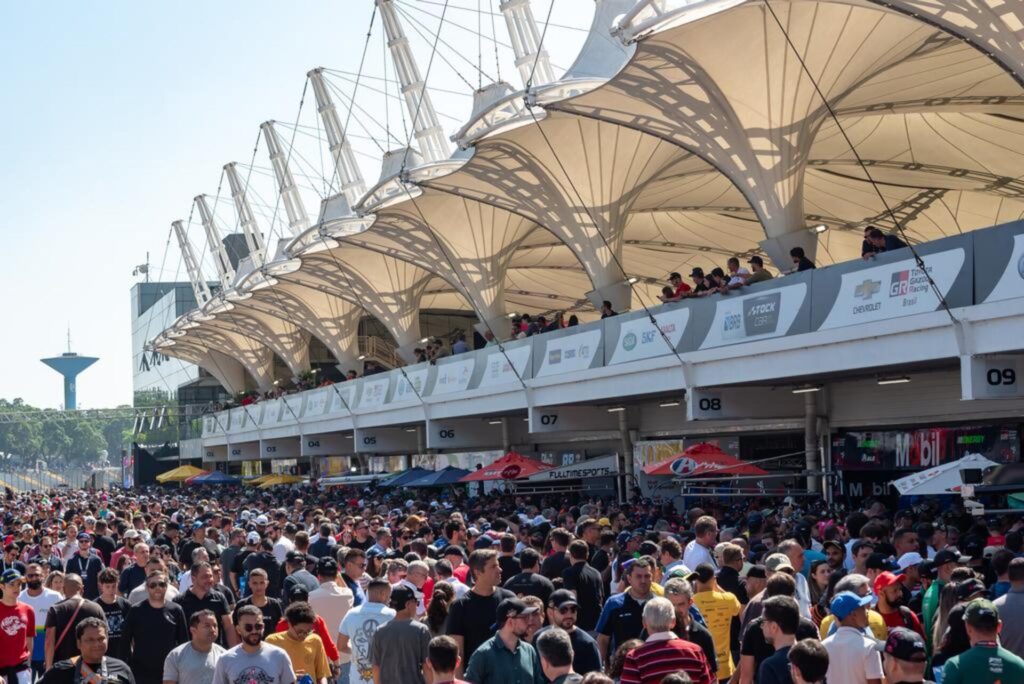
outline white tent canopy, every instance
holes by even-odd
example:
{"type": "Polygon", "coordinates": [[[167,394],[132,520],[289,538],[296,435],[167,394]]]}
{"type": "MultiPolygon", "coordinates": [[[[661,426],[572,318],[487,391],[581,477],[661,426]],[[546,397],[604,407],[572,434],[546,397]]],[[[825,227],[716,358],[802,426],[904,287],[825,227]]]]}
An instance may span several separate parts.
{"type": "Polygon", "coordinates": [[[892,484],[901,496],[928,495],[935,495],[957,493],[962,483],[960,472],[969,469],[983,469],[998,465],[980,454],[967,454],[959,460],[947,463],[895,480],[892,484]]]}

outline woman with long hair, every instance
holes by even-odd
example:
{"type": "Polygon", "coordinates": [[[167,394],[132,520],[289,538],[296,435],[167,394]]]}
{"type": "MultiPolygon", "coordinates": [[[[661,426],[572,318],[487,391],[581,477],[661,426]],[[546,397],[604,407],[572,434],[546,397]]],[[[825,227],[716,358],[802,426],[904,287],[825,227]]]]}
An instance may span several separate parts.
{"type": "Polygon", "coordinates": [[[47,576],[44,582],[44,586],[63,595],[64,573],[60,571],[52,571],[47,576]]]}
{"type": "Polygon", "coordinates": [[[630,651],[642,645],[643,641],[639,639],[631,639],[618,646],[607,667],[607,675],[617,683],[619,682],[621,678],[626,656],[630,651]]]}
{"type": "Polygon", "coordinates": [[[444,634],[444,628],[448,616],[449,608],[455,597],[455,591],[451,584],[444,582],[437,582],[435,586],[424,620],[432,636],[438,636],[444,634]]]}
{"type": "Polygon", "coordinates": [[[822,559],[811,563],[808,583],[810,600],[812,605],[818,604],[822,597],[827,591],[832,571],[826,560],[822,559]]]}

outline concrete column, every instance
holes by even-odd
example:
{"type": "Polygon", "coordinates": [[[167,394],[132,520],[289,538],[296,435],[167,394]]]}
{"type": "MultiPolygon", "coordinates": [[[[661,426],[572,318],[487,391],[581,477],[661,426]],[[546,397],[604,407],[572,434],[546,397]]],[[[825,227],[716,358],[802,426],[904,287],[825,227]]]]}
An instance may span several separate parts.
{"type": "MultiPolygon", "coordinates": [[[[805,412],[805,468],[810,473],[820,471],[819,444],[817,425],[817,392],[808,392],[804,394],[805,412]]],[[[806,487],[809,492],[816,493],[820,492],[821,476],[817,474],[808,474],[806,478],[806,487]]]]}
{"type": "Polygon", "coordinates": [[[623,457],[619,460],[622,465],[622,471],[619,479],[621,488],[620,493],[620,503],[628,499],[630,488],[631,477],[633,472],[633,447],[628,424],[627,411],[620,411],[618,414],[618,424],[620,435],[620,443],[623,457]]]}

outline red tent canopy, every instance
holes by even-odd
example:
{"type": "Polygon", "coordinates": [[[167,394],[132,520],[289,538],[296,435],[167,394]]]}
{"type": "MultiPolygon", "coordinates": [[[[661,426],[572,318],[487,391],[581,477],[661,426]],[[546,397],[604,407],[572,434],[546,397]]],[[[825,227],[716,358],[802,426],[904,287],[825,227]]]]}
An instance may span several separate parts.
{"type": "Polygon", "coordinates": [[[649,475],[673,475],[685,477],[719,474],[724,476],[743,475],[767,475],[766,471],[756,466],[742,461],[724,452],[716,446],[708,443],[699,443],[689,447],[681,453],[668,460],[646,466],[643,471],[649,475]]]}
{"type": "Polygon", "coordinates": [[[550,469],[552,467],[538,461],[526,457],[516,452],[510,452],[491,464],[473,472],[462,478],[460,482],[505,480],[513,480],[525,478],[544,470],[550,469]]]}

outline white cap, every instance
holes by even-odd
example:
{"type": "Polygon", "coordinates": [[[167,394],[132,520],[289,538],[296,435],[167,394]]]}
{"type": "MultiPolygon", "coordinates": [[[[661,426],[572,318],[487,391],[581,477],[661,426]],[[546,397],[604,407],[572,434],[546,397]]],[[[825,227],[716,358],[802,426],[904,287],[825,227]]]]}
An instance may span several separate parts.
{"type": "Polygon", "coordinates": [[[537,515],[532,521],[532,525],[536,526],[544,524],[549,521],[542,515],[537,515]]]}
{"type": "Polygon", "coordinates": [[[260,536],[257,532],[253,531],[247,534],[246,539],[247,544],[258,544],[261,540],[260,536]]]}
{"type": "Polygon", "coordinates": [[[921,564],[924,559],[918,552],[908,552],[901,555],[897,561],[898,570],[902,571],[910,567],[921,564]]]}
{"type": "Polygon", "coordinates": [[[405,501],[405,507],[408,508],[412,508],[415,504],[414,500],[410,499],[409,499],[405,501]]]}
{"type": "Polygon", "coordinates": [[[267,515],[262,515],[257,516],[255,520],[255,524],[259,526],[266,526],[269,522],[267,515]]]}

